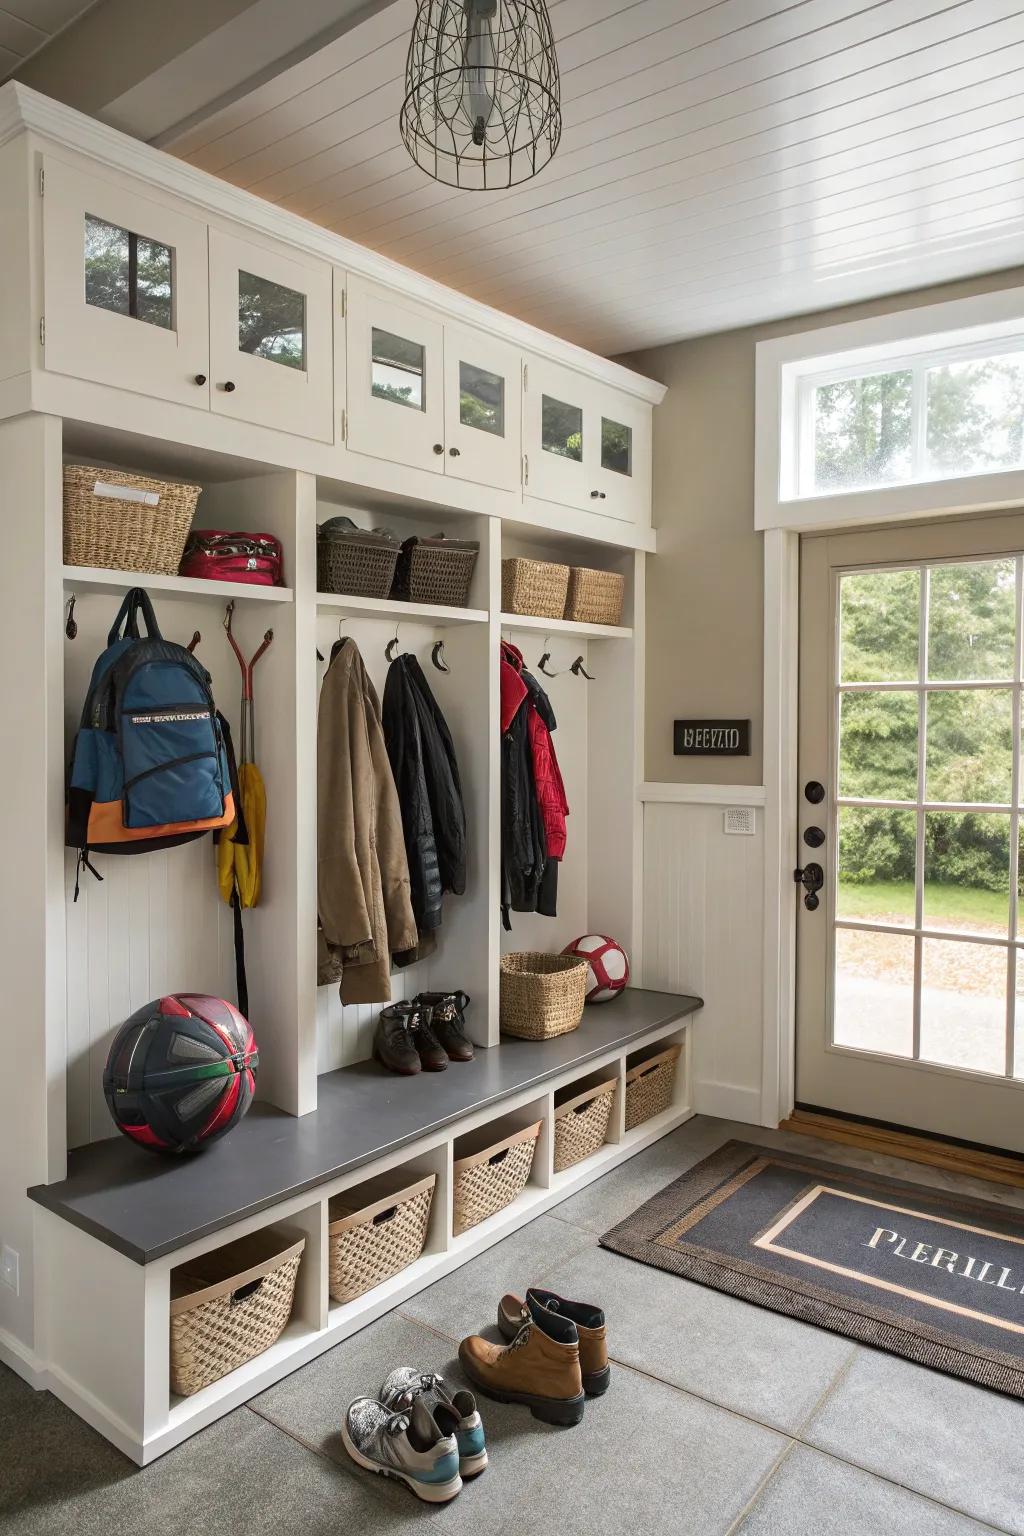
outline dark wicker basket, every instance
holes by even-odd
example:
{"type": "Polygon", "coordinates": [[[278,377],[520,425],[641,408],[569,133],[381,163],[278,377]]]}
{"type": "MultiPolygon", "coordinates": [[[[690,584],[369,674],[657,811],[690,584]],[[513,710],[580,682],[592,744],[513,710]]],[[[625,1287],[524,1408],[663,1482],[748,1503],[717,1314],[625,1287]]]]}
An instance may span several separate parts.
{"type": "Polygon", "coordinates": [[[348,528],[332,528],[326,523],[317,529],[317,585],[320,592],[363,596],[384,599],[391,593],[396,565],[401,548],[398,541],[388,535],[348,528]]]}
{"type": "Polygon", "coordinates": [[[411,538],[404,541],[397,567],[392,596],[416,603],[467,607],[470,586],[479,550],[479,542],[448,539],[439,535],[431,538],[411,538]]]}

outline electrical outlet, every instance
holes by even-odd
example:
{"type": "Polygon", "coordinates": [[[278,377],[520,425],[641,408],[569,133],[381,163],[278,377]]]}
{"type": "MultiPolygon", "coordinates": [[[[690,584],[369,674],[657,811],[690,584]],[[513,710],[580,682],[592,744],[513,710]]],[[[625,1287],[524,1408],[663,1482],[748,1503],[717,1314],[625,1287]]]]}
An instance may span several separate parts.
{"type": "Polygon", "coordinates": [[[19,1293],[19,1272],[20,1256],[18,1252],[5,1244],[0,1250],[0,1280],[18,1295],[19,1293]]]}

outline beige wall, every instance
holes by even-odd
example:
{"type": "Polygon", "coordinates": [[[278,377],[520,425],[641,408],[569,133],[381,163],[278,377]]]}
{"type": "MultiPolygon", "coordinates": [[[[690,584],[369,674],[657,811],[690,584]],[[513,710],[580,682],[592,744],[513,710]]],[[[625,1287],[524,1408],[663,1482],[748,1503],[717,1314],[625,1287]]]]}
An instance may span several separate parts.
{"type": "Polygon", "coordinates": [[[646,779],[657,782],[759,784],[762,776],[763,541],[753,528],[754,371],[756,343],[763,339],[1012,286],[1024,286],[1024,267],[758,327],[702,337],[634,354],[621,360],[669,386],[668,398],[654,413],[654,517],[658,532],[658,554],[647,565],[646,779]],[[751,758],[675,758],[672,751],[672,721],[679,716],[752,719],[751,758]]]}

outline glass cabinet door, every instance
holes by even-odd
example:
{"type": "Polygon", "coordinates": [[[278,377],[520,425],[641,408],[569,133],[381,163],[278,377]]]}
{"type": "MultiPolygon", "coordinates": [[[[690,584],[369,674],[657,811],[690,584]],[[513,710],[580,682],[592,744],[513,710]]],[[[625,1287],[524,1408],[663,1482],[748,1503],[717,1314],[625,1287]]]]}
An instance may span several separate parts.
{"type": "Polygon", "coordinates": [[[329,263],[267,248],[210,229],[211,350],[211,405],[218,413],[286,432],[326,441],[334,441],[333,274],[329,263]]]}
{"type": "Polygon", "coordinates": [[[521,484],[521,353],[515,348],[487,335],[447,323],[444,328],[445,368],[445,472],[449,476],[516,492],[521,484]]]}
{"type": "Polygon", "coordinates": [[[159,398],[206,408],[208,402],[209,326],[207,275],[207,225],[136,192],[127,183],[107,182],[46,156],[43,210],[45,347],[44,364],[47,369],[159,398]]]}
{"type": "Polygon", "coordinates": [[[586,463],[590,453],[594,427],[588,404],[590,381],[568,369],[531,355],[526,361],[524,392],[524,450],[526,457],[525,494],[546,500],[589,509],[586,463]]]}
{"type": "Polygon", "coordinates": [[[594,454],[588,484],[589,498],[592,508],[603,515],[629,521],[644,522],[649,520],[651,485],[651,436],[652,408],[646,403],[620,392],[595,385],[594,454]]]}
{"type": "Polygon", "coordinates": [[[346,355],[347,359],[347,447],[352,451],[441,473],[446,469],[442,322],[428,309],[351,275],[348,280],[346,355]]]}

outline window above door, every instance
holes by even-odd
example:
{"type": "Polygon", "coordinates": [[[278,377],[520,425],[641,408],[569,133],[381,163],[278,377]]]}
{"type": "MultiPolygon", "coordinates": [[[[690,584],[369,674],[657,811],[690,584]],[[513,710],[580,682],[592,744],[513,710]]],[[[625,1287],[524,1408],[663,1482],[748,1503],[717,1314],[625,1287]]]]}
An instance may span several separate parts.
{"type": "Polygon", "coordinates": [[[844,523],[879,523],[908,515],[1018,505],[1024,498],[1024,289],[1013,289],[940,305],[923,306],[758,344],[755,526],[808,529],[844,523]]]}

